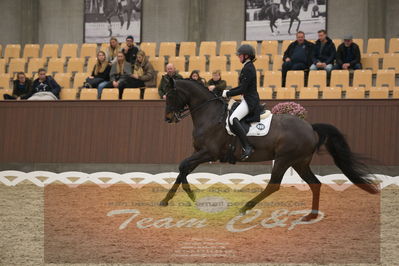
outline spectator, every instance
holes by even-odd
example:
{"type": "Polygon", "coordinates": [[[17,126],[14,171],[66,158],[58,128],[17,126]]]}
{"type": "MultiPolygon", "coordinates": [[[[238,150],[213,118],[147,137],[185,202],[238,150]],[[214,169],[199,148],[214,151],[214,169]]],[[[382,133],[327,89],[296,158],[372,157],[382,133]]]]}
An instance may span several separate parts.
{"type": "Polygon", "coordinates": [[[112,64],[110,72],[110,82],[104,87],[113,88],[118,88],[119,90],[119,99],[123,98],[122,97],[123,92],[124,88],[126,88],[127,81],[129,77],[132,73],[132,68],[130,64],[125,60],[125,57],[123,52],[119,52],[117,55],[117,60],[116,62],[112,64]]]}
{"type": "Polygon", "coordinates": [[[104,51],[99,51],[97,54],[97,62],[92,71],[91,76],[86,79],[85,86],[87,88],[97,88],[98,92],[98,97],[100,100],[102,92],[103,88],[107,85],[109,81],[110,71],[111,67],[106,59],[106,55],[104,51]]]}
{"type": "Polygon", "coordinates": [[[26,78],[26,76],[24,72],[19,72],[17,75],[17,79],[13,81],[13,91],[12,95],[6,94],[3,95],[4,99],[9,100],[17,100],[26,99],[31,95],[32,87],[32,82],[30,79],[26,78]]]}
{"type": "Polygon", "coordinates": [[[319,38],[316,42],[316,43],[314,47],[314,54],[313,63],[311,67],[310,66],[310,70],[326,70],[329,74],[333,68],[333,66],[336,54],[336,49],[335,45],[332,40],[328,37],[326,32],[325,30],[321,30],[317,32],[319,38]]]}
{"type": "Polygon", "coordinates": [[[109,46],[106,50],[106,58],[109,63],[110,61],[110,64],[114,63],[117,59],[117,53],[121,51],[121,49],[118,41],[115,37],[111,37],[110,41],[110,45],[109,46]]]}
{"type": "Polygon", "coordinates": [[[346,70],[353,69],[353,70],[360,69],[362,68],[361,61],[361,54],[359,46],[355,43],[354,44],[352,35],[348,35],[344,37],[344,42],[340,45],[339,46],[337,50],[336,63],[334,69],[342,69],[346,70]]]}
{"type": "Polygon", "coordinates": [[[212,79],[209,80],[207,85],[208,85],[209,92],[210,91],[215,92],[213,93],[219,97],[223,96],[222,95],[224,89],[225,90],[227,86],[226,83],[226,81],[221,79],[221,71],[219,70],[217,70],[212,73],[212,79]]]}
{"type": "Polygon", "coordinates": [[[193,70],[190,75],[188,79],[189,80],[195,81],[196,82],[204,86],[205,86],[205,81],[204,79],[200,77],[199,72],[198,70],[193,70]]]}
{"type": "Polygon", "coordinates": [[[123,48],[122,50],[125,56],[126,61],[130,63],[132,65],[135,63],[136,59],[137,53],[139,50],[134,44],[134,37],[130,35],[126,39],[126,43],[127,47],[123,48]]]}
{"type": "Polygon", "coordinates": [[[287,72],[290,70],[303,70],[307,69],[311,66],[313,58],[313,46],[315,45],[305,39],[305,35],[304,32],[300,31],[296,35],[296,41],[290,44],[287,49],[284,53],[283,60],[284,62],[282,66],[282,86],[285,87],[285,83],[287,72]]]}
{"type": "Polygon", "coordinates": [[[173,64],[169,63],[166,67],[166,74],[162,76],[160,84],[158,90],[159,96],[160,94],[161,99],[165,99],[166,98],[166,94],[170,80],[171,78],[175,80],[180,80],[184,78],[179,74],[177,72],[173,64]]]}
{"type": "Polygon", "coordinates": [[[61,88],[57,82],[50,76],[46,76],[46,70],[42,68],[38,70],[38,76],[39,76],[33,83],[33,88],[30,95],[29,96],[28,100],[57,100],[59,97],[59,95],[61,88]]]}

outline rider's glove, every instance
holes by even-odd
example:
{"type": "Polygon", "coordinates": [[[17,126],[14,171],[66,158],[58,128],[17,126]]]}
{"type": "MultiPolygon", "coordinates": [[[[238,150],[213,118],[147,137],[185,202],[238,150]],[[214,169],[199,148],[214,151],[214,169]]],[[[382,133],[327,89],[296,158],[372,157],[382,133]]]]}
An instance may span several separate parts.
{"type": "Polygon", "coordinates": [[[222,97],[227,98],[227,94],[228,90],[223,90],[222,97]]]}

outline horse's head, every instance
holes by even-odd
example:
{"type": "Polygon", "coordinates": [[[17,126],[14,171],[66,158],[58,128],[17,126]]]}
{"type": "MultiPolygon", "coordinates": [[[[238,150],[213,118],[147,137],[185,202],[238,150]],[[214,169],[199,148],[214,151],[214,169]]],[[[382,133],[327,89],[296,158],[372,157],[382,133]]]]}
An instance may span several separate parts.
{"type": "Polygon", "coordinates": [[[177,123],[181,120],[182,114],[186,109],[185,108],[188,103],[188,101],[182,91],[177,89],[175,80],[171,79],[170,80],[170,81],[166,95],[165,121],[169,123],[177,123]]]}
{"type": "Polygon", "coordinates": [[[308,10],[309,4],[309,0],[304,0],[303,4],[303,8],[304,12],[307,12],[308,10]]]}

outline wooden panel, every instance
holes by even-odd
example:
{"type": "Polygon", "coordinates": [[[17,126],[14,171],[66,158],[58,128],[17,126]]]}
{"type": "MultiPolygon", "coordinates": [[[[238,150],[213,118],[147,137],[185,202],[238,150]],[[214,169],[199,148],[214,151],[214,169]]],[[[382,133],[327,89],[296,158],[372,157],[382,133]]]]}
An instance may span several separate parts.
{"type": "MultiPolygon", "coordinates": [[[[0,162],[46,163],[177,163],[192,153],[192,120],[188,118],[177,124],[168,124],[164,122],[164,101],[158,101],[87,101],[21,102],[4,101],[0,103],[0,162]]],[[[334,125],[346,135],[353,151],[377,160],[372,164],[385,165],[399,165],[399,147],[397,139],[399,135],[399,102],[394,100],[298,100],[308,111],[308,121],[315,123],[329,123],[334,125]]],[[[316,155],[313,161],[314,165],[333,164],[329,155],[316,155]]],[[[280,101],[264,101],[270,109],[280,101]]]]}

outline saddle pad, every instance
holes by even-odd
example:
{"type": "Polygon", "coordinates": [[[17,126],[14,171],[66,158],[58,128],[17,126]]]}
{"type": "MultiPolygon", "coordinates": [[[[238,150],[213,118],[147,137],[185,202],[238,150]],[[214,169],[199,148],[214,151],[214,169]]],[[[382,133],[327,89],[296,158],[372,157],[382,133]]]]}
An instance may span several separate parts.
{"type": "MultiPolygon", "coordinates": [[[[270,111],[266,111],[266,113],[261,115],[261,119],[260,122],[257,122],[251,123],[247,136],[264,136],[268,134],[273,115],[272,115],[270,111]]],[[[234,136],[235,136],[235,134],[231,132],[229,122],[229,117],[227,117],[226,122],[226,129],[228,134],[234,136]]]]}

